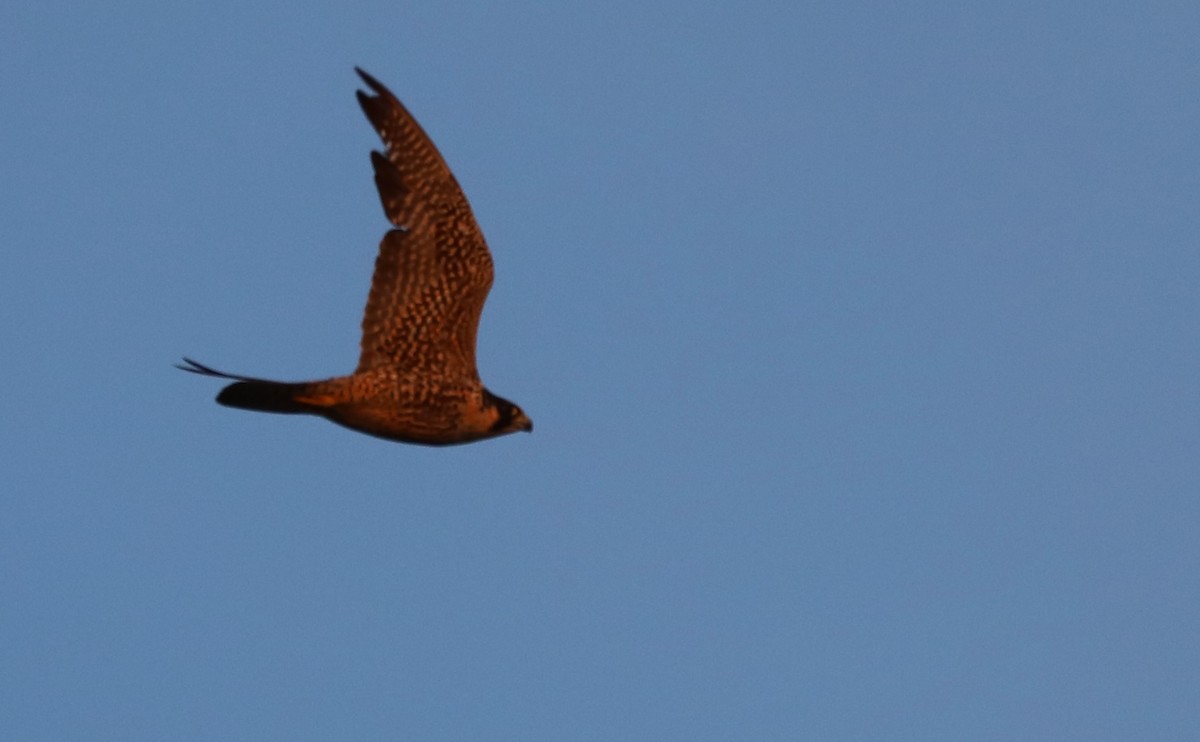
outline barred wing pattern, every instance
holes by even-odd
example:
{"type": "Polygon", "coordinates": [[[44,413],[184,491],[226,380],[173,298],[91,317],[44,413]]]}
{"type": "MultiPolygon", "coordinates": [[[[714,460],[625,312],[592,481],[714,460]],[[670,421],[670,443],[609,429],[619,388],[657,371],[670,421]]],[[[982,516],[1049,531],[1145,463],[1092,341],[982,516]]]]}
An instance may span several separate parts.
{"type": "Polygon", "coordinates": [[[362,326],[361,355],[356,373],[383,366],[441,376],[447,379],[479,381],[475,361],[476,333],[482,309],[493,279],[493,263],[485,241],[461,188],[431,140],[397,98],[385,87],[361,69],[355,69],[375,95],[357,91],[359,103],[386,146],[386,154],[371,152],[375,180],[385,213],[397,228],[386,233],[381,243],[362,326]]]}

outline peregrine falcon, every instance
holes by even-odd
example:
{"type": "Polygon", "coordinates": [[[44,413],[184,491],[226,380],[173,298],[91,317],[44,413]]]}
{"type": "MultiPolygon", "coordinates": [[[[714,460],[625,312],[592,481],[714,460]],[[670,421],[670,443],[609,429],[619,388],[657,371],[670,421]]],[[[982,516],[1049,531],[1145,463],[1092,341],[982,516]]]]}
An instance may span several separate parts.
{"type": "Polygon", "coordinates": [[[215,397],[221,405],[254,411],[321,416],[342,426],[387,440],[436,446],[466,443],[518,431],[532,431],[532,422],[518,406],[483,387],[476,366],[476,333],[483,306],[493,280],[493,260],[464,193],[432,141],[398,99],[371,75],[355,69],[372,93],[357,91],[358,102],[385,145],[386,152],[371,151],[374,178],[385,214],[395,227],[382,238],[362,324],[361,351],[357,367],[351,375],[315,381],[287,383],[224,373],[187,358],[177,368],[202,375],[234,380],[215,397]]]}

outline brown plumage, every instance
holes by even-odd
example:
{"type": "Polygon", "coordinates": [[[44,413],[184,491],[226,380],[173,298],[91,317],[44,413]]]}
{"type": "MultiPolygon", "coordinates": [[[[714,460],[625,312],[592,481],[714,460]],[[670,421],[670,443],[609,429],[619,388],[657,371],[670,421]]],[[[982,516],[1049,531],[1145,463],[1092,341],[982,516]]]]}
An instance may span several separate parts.
{"type": "Polygon", "coordinates": [[[230,407],[275,413],[319,415],[349,428],[389,440],[434,445],[465,443],[521,430],[532,431],[532,423],[519,407],[482,387],[475,361],[476,330],[493,277],[493,264],[487,245],[461,188],[431,140],[397,98],[373,77],[355,68],[373,94],[357,91],[358,102],[385,144],[387,153],[371,152],[376,184],[386,216],[396,226],[382,238],[363,321],[360,358],[354,374],[320,381],[285,383],[224,373],[186,358],[180,368],[197,374],[236,380],[221,391],[216,401],[230,407]]]}

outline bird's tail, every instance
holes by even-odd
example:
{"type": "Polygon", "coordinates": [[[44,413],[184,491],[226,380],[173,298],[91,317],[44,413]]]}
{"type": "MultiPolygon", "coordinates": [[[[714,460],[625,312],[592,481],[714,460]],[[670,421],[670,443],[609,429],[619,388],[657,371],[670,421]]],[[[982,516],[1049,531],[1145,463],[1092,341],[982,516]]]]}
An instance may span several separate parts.
{"type": "Polygon", "coordinates": [[[230,374],[218,371],[188,358],[183,358],[185,365],[177,363],[176,368],[201,375],[234,380],[233,384],[226,386],[216,397],[217,403],[230,407],[256,411],[287,414],[312,413],[321,405],[312,403],[317,400],[305,396],[313,385],[304,383],[285,383],[230,374]]]}

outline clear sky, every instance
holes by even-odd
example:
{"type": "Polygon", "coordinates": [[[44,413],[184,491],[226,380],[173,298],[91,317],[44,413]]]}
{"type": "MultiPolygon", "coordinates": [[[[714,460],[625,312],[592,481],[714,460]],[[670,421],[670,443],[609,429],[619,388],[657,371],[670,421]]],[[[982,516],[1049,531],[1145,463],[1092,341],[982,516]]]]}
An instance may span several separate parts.
{"type": "Polygon", "coordinates": [[[1200,725],[1200,342],[1200,4],[1180,2],[285,3],[4,3],[0,8],[0,335],[6,388],[0,424],[0,737],[7,740],[781,740],[1157,740],[1193,738],[1200,725]],[[392,88],[433,136],[464,187],[493,249],[497,277],[480,330],[480,371],[490,389],[523,405],[537,431],[463,447],[432,449],[377,441],[316,419],[246,414],[212,403],[221,384],[172,369],[183,354],[228,371],[288,380],[349,372],[377,244],[385,229],[367,154],[379,143],[354,101],[358,64],[392,88]]]}

